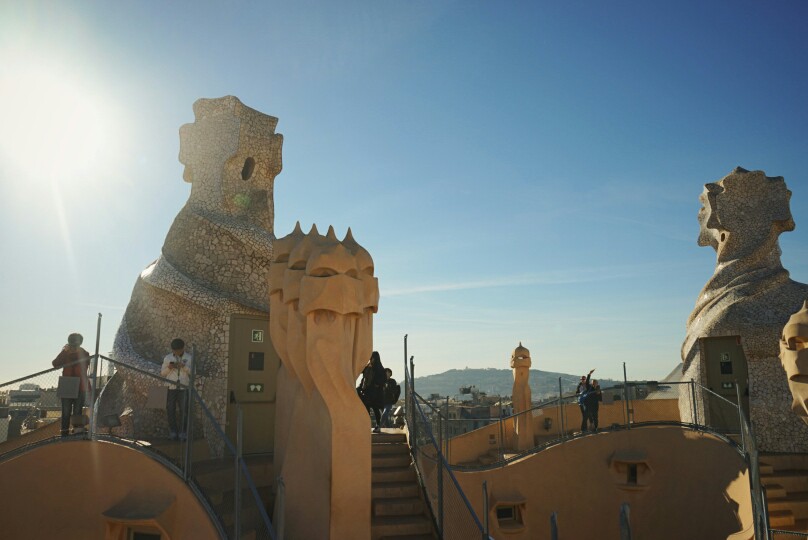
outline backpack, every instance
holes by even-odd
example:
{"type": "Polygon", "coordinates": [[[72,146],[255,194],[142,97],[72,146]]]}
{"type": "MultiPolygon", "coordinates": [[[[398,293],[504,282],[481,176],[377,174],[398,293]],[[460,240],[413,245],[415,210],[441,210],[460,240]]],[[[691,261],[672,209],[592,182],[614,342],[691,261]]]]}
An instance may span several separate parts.
{"type": "Polygon", "coordinates": [[[384,396],[385,404],[393,404],[397,402],[399,398],[400,394],[400,385],[398,385],[394,379],[389,379],[385,382],[384,391],[384,396]]]}

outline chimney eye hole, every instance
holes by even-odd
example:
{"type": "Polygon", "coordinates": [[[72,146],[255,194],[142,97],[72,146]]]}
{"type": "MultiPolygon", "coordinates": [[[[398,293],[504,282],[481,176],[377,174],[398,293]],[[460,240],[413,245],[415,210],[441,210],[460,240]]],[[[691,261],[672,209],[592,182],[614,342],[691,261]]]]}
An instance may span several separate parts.
{"type": "Polygon", "coordinates": [[[248,157],[245,161],[241,174],[242,179],[246,181],[252,177],[254,171],[255,165],[255,161],[252,157],[248,157]]]}

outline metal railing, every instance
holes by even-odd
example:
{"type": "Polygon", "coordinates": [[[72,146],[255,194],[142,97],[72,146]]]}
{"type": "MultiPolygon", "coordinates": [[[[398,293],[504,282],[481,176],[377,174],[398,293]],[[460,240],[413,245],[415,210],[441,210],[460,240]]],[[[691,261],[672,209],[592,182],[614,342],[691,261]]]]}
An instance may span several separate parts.
{"type": "MultiPolygon", "coordinates": [[[[631,429],[646,426],[672,425],[709,433],[734,447],[746,462],[750,485],[750,493],[756,538],[772,540],[774,534],[808,537],[808,533],[770,529],[765,489],[760,483],[759,456],[753,429],[743,409],[743,401],[738,384],[733,385],[734,396],[724,396],[693,381],[628,382],[624,374],[624,383],[602,389],[603,401],[598,408],[599,423],[598,431],[631,429]]],[[[500,467],[529,455],[592,433],[580,429],[583,422],[583,412],[576,396],[564,392],[561,377],[557,397],[534,406],[530,410],[504,415],[501,403],[491,402],[490,410],[497,413],[479,417],[451,418],[448,398],[425,400],[411,388],[414,377],[414,366],[412,362],[407,384],[406,407],[409,421],[410,411],[416,408],[423,413],[423,423],[428,425],[440,443],[436,443],[454,471],[478,471],[500,467]],[[480,452],[468,462],[452,453],[452,439],[480,429],[487,429],[488,439],[478,438],[480,452]],[[534,421],[534,444],[530,449],[517,451],[513,448],[514,426],[518,420],[534,421]],[[545,419],[536,421],[537,416],[545,419]]],[[[455,407],[454,416],[461,416],[462,408],[455,407]]],[[[405,369],[406,365],[406,341],[405,337],[405,369]]]]}
{"type": "Polygon", "coordinates": [[[804,532],[794,531],[775,529],[769,529],[769,538],[772,540],[785,540],[785,538],[808,538],[808,533],[804,532]]]}
{"type": "MultiPolygon", "coordinates": [[[[63,401],[58,395],[58,387],[63,367],[69,367],[89,360],[78,360],[62,367],[48,369],[0,384],[0,407],[5,414],[0,416],[0,459],[6,458],[42,441],[60,436],[63,401]]],[[[86,437],[84,431],[86,427],[76,427],[76,436],[86,437]]],[[[82,412],[89,413],[89,400],[85,395],[85,406],[82,412]]],[[[95,357],[90,357],[89,362],[93,361],[95,357]]]]}
{"type": "MultiPolygon", "coordinates": [[[[241,428],[237,430],[236,443],[230,440],[195,388],[193,371],[188,386],[166,379],[158,374],[159,366],[155,363],[153,372],[96,354],[90,357],[90,388],[86,393],[84,412],[88,422],[87,429],[78,428],[67,438],[76,438],[113,441],[151,454],[186,482],[212,516],[222,538],[230,540],[240,539],[249,534],[257,540],[276,540],[276,536],[264,501],[272,498],[268,488],[262,488],[264,493],[259,492],[241,450],[241,428]],[[169,440],[165,427],[165,405],[150,411],[147,396],[151,390],[163,393],[169,384],[176,385],[186,392],[187,437],[183,440],[169,440]],[[99,376],[99,366],[105,361],[116,370],[113,376],[99,376]],[[134,422],[133,403],[143,422],[134,422]],[[98,410],[103,400],[105,409],[98,410]],[[121,401],[115,404],[113,396],[121,401]]],[[[45,370],[0,384],[0,409],[7,409],[6,422],[0,416],[0,462],[36,446],[59,441],[62,404],[57,392],[62,367],[45,370]]],[[[234,403],[239,428],[241,424],[241,406],[234,403]]]]}
{"type": "MultiPolygon", "coordinates": [[[[409,443],[418,479],[432,514],[438,535],[445,540],[455,539],[466,540],[476,538],[488,540],[488,536],[469,501],[458,482],[445,457],[441,441],[436,440],[433,420],[425,414],[425,408],[431,410],[429,405],[415,393],[413,382],[414,362],[411,358],[409,369],[405,369],[405,395],[407,427],[409,431],[409,443]]],[[[440,415],[435,415],[438,422],[437,433],[441,434],[440,415]]]]}
{"type": "MultiPolygon", "coordinates": [[[[583,420],[589,416],[574,394],[560,392],[558,396],[520,412],[495,416],[503,407],[495,404],[491,406],[492,416],[469,418],[448,418],[449,404],[438,406],[433,400],[425,409],[434,429],[441,425],[444,430],[442,437],[452,468],[459,470],[484,470],[498,467],[533,453],[595,433],[595,426],[583,420]],[[488,440],[478,437],[477,455],[470,460],[452,452],[452,441],[482,427],[488,434],[488,440]],[[528,448],[516,449],[515,440],[516,424],[532,422],[534,428],[533,443],[528,448]],[[476,429],[462,429],[475,425],[476,429]]],[[[746,442],[740,428],[742,422],[737,404],[693,382],[654,383],[634,382],[602,389],[603,401],[597,405],[598,431],[625,430],[645,426],[675,425],[712,433],[737,448],[743,456],[746,442]],[[698,423],[680,421],[679,399],[685,399],[690,403],[707,404],[712,410],[711,415],[701,415],[698,423]]],[[[460,415],[463,408],[456,408],[454,415],[460,415]]]]}

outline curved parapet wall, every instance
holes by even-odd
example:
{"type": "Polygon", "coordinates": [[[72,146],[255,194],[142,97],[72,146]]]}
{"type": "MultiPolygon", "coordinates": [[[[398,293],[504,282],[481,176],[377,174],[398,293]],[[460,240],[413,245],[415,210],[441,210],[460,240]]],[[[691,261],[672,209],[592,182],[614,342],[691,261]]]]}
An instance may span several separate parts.
{"type": "Polygon", "coordinates": [[[202,503],[183,480],[144,452],[109,442],[75,440],[42,445],[10,460],[0,462],[0,475],[3,479],[3,488],[17,496],[6,496],[0,508],[3,538],[24,538],[78,540],[93,538],[130,538],[126,535],[129,528],[173,539],[219,539],[219,533],[202,503]]]}
{"type": "MultiPolygon", "coordinates": [[[[617,540],[621,537],[618,519],[622,503],[629,503],[632,536],[638,538],[667,539],[713,539],[736,538],[750,539],[754,537],[748,471],[744,460],[733,446],[711,435],[684,428],[665,426],[595,434],[561,444],[502,467],[478,472],[455,471],[455,476],[481,521],[485,519],[481,485],[487,481],[488,506],[491,538],[520,540],[550,540],[550,515],[556,513],[560,538],[596,538],[604,540],[617,540]]],[[[445,528],[451,530],[464,520],[462,505],[448,505],[444,506],[445,528]]],[[[435,486],[434,470],[422,471],[426,485],[435,486]]]]}
{"type": "MultiPolygon", "coordinates": [[[[783,326],[808,296],[808,285],[792,281],[780,262],[781,252],[778,240],[780,234],[795,227],[789,207],[791,194],[782,177],[767,177],[764,172],[737,168],[721,180],[706,185],[701,197],[699,245],[713,247],[717,254],[717,265],[713,275],[702,290],[687,323],[687,334],[682,347],[683,378],[708,386],[706,361],[703,357],[702,344],[704,338],[739,337],[748,368],[749,411],[762,450],[783,452],[808,452],[808,428],[790,410],[791,399],[784,370],[778,358],[779,340],[783,326]]],[[[693,421],[693,413],[689,399],[681,399],[680,406],[683,421],[693,421]]],[[[706,410],[698,410],[697,416],[703,420],[706,410]]]]}
{"type": "MultiPolygon", "coordinates": [[[[232,95],[217,99],[200,99],[194,104],[195,122],[180,128],[180,160],[185,166],[183,178],[192,185],[189,200],[179,212],[167,234],[160,257],[145,269],[138,278],[115,340],[114,355],[116,360],[157,374],[171,339],[180,337],[195,348],[197,356],[197,384],[214,415],[225,421],[230,316],[234,314],[266,315],[269,309],[267,279],[272,253],[274,209],[273,204],[274,177],[281,171],[282,135],[274,133],[278,119],[248,108],[232,95]]],[[[167,430],[163,413],[144,410],[147,388],[152,382],[124,370],[117,374],[103,392],[100,413],[119,413],[128,407],[135,411],[134,431],[155,434],[167,430]]]]}
{"type": "Polygon", "coordinates": [[[370,539],[371,477],[369,417],[355,390],[355,381],[372,353],[372,318],[378,307],[379,293],[372,260],[368,252],[354,241],[350,231],[340,242],[331,227],[323,237],[314,226],[308,234],[303,234],[298,225],[291,234],[277,241],[270,277],[270,335],[282,362],[278,377],[274,465],[286,485],[283,522],[290,538],[370,539]]]}

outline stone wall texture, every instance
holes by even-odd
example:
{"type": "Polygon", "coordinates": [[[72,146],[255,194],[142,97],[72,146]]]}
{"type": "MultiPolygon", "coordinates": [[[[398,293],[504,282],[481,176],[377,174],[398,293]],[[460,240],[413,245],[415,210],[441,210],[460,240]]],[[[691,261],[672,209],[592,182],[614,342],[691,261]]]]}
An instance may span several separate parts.
{"type": "MultiPolygon", "coordinates": [[[[780,335],[791,314],[798,310],[808,295],[808,285],[792,281],[780,261],[779,234],[795,228],[789,206],[791,194],[782,177],[768,177],[761,171],[749,171],[737,168],[718,182],[707,184],[701,198],[699,245],[713,247],[717,254],[717,265],[714,273],[699,295],[694,310],[687,321],[687,333],[682,349],[684,380],[694,379],[698,383],[705,385],[705,366],[700,355],[700,338],[739,335],[748,366],[750,414],[760,449],[773,452],[808,452],[808,427],[791,409],[792,400],[785,371],[778,359],[780,335]]],[[[680,412],[683,421],[692,421],[694,413],[689,399],[680,399],[680,412]]],[[[703,419],[703,404],[697,400],[697,414],[703,419]]]]}
{"type": "MultiPolygon", "coordinates": [[[[206,404],[219,422],[224,425],[226,410],[230,316],[234,314],[269,315],[268,270],[272,256],[274,211],[273,204],[274,177],[281,171],[282,135],[275,133],[277,119],[246,107],[234,96],[217,99],[200,99],[194,104],[195,122],[180,128],[180,160],[185,166],[183,178],[192,185],[189,200],[179,212],[167,234],[160,256],[140,274],[116,336],[113,353],[115,361],[158,375],[163,357],[170,352],[169,342],[179,336],[195,352],[196,386],[206,404]]],[[[99,403],[99,414],[119,414],[129,410],[133,421],[124,423],[135,435],[162,436],[168,433],[164,411],[144,408],[149,387],[160,381],[120,366],[116,374],[104,390],[99,403]]]]}

